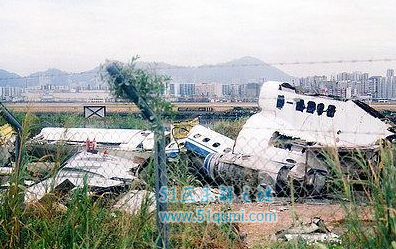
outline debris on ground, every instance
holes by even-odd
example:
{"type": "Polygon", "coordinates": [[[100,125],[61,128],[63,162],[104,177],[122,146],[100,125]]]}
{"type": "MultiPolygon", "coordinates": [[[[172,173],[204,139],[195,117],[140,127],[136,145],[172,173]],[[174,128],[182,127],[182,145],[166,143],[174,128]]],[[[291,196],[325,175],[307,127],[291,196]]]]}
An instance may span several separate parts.
{"type": "Polygon", "coordinates": [[[103,154],[95,154],[87,151],[83,151],[78,153],[68,160],[55,176],[49,178],[39,182],[29,187],[26,192],[25,199],[27,202],[41,199],[46,194],[50,191],[66,181],[70,182],[74,187],[82,187],[85,183],[90,187],[98,191],[98,192],[109,191],[115,188],[120,188],[133,185],[138,186],[143,182],[137,178],[132,170],[137,168],[141,165],[125,158],[103,154]]]}
{"type": "Polygon", "coordinates": [[[286,211],[290,210],[289,209],[289,208],[285,206],[275,206],[270,209],[268,210],[271,212],[276,213],[286,211]]]}
{"type": "Polygon", "coordinates": [[[147,211],[150,213],[154,211],[156,207],[155,194],[152,192],[145,190],[131,190],[121,196],[118,201],[114,204],[114,208],[125,212],[129,214],[135,214],[140,211],[143,206],[147,206],[147,211]]]}
{"type": "Polygon", "coordinates": [[[305,224],[298,221],[290,227],[284,230],[282,230],[276,233],[277,239],[280,240],[290,241],[299,238],[303,239],[309,243],[321,242],[334,243],[339,243],[340,240],[338,235],[331,232],[325,225],[323,220],[318,217],[314,217],[309,223],[305,224]]]}
{"type": "Polygon", "coordinates": [[[93,147],[96,149],[108,147],[114,149],[130,151],[152,150],[153,143],[145,140],[153,140],[153,132],[136,129],[111,129],[89,128],[70,128],[48,127],[44,127],[38,135],[32,139],[38,142],[54,143],[63,141],[69,144],[93,147]]]}

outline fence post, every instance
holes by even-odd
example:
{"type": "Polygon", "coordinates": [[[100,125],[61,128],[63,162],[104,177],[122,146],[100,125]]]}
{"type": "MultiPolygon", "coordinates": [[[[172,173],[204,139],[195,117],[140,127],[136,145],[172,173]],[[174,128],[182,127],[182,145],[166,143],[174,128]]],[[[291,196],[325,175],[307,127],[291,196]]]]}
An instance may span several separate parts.
{"type": "Polygon", "coordinates": [[[120,87],[125,94],[132,100],[141,111],[144,117],[150,121],[153,125],[154,131],[154,138],[155,144],[154,148],[156,185],[155,186],[157,227],[159,232],[159,238],[157,246],[159,248],[168,248],[168,225],[159,219],[159,212],[167,211],[167,203],[161,203],[158,201],[160,197],[159,195],[161,187],[166,187],[167,185],[166,161],[165,146],[164,127],[161,121],[150,108],[146,102],[145,99],[140,96],[136,88],[132,85],[127,83],[124,76],[121,73],[118,67],[113,62],[107,66],[106,69],[108,73],[113,79],[116,87],[120,87]]]}

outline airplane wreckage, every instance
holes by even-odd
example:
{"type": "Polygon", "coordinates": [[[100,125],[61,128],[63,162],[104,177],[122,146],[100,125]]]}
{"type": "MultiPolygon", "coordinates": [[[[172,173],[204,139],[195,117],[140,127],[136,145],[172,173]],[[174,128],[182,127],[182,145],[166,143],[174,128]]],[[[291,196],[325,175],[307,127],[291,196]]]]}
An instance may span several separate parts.
{"type": "MultiPolygon", "coordinates": [[[[259,104],[261,111],[251,116],[243,126],[236,139],[232,139],[199,124],[198,119],[171,124],[170,132],[164,133],[168,140],[166,152],[169,163],[185,160],[189,162],[189,172],[201,180],[203,186],[208,184],[214,188],[220,185],[234,186],[235,194],[240,194],[243,186],[255,186],[270,187],[278,194],[289,194],[290,181],[304,195],[319,195],[324,191],[326,179],[332,174],[323,152],[331,148],[341,155],[359,150],[370,160],[374,158],[382,141],[395,139],[395,135],[392,123],[368,105],[356,100],[339,100],[329,97],[300,94],[288,83],[270,81],[264,84],[259,97],[259,104]]],[[[57,169],[54,176],[46,176],[27,185],[26,201],[40,200],[49,191],[79,188],[85,183],[95,192],[102,193],[114,191],[122,192],[134,191],[145,184],[141,176],[152,154],[154,145],[154,134],[150,131],[126,129],[62,128],[46,127],[28,143],[35,153],[44,154],[36,148],[43,146],[66,149],[71,148],[68,155],[57,169]]],[[[352,161],[342,160],[343,165],[352,175],[354,170],[352,161]]]]}

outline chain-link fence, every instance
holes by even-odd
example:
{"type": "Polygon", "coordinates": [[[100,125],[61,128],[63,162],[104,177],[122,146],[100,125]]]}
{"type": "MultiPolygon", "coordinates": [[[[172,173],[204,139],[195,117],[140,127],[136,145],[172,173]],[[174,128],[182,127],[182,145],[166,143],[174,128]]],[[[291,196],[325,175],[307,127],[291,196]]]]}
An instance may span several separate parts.
{"type": "Polygon", "coordinates": [[[341,235],[347,233],[348,227],[343,223],[347,217],[345,203],[356,203],[356,216],[364,220],[367,205],[371,205],[370,194],[381,168],[393,164],[393,157],[383,148],[394,136],[390,123],[366,105],[350,101],[340,101],[322,97],[298,95],[290,85],[282,83],[270,83],[260,97],[259,105],[244,118],[240,113],[227,120],[218,120],[219,115],[183,120],[161,118],[152,111],[133,85],[125,84],[126,80],[115,65],[110,65],[107,69],[114,82],[140,110],[142,114],[119,117],[85,118],[80,115],[66,115],[56,121],[44,116],[27,114],[23,120],[23,129],[4,109],[5,119],[1,128],[2,188],[5,194],[14,184],[18,184],[18,195],[23,194],[23,202],[12,205],[9,198],[16,198],[15,193],[6,198],[9,208],[2,213],[6,218],[4,227],[11,224],[13,219],[20,221],[19,231],[3,229],[2,236],[9,238],[4,246],[17,245],[24,247],[56,247],[57,243],[74,243],[87,248],[147,248],[155,245],[160,248],[243,248],[275,237],[286,241],[298,236],[312,242],[316,240],[339,243],[341,235]],[[16,173],[18,180],[14,183],[10,177],[16,173]],[[131,127],[122,122],[134,122],[131,127]],[[21,154],[24,160],[17,160],[21,154]]]}

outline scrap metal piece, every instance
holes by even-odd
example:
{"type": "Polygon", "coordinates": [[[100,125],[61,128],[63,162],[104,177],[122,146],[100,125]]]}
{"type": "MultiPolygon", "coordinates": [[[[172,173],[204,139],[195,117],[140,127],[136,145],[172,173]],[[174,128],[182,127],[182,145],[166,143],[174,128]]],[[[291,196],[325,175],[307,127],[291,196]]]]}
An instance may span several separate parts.
{"type": "Polygon", "coordinates": [[[309,223],[305,224],[301,222],[297,222],[287,229],[279,231],[276,234],[278,240],[283,240],[288,241],[299,238],[302,238],[310,244],[317,242],[340,243],[340,240],[338,235],[330,231],[325,225],[323,220],[318,217],[314,217],[309,223]]]}
{"type": "Polygon", "coordinates": [[[0,126],[0,146],[2,146],[7,143],[8,143],[8,141],[12,139],[12,138],[15,133],[15,132],[11,126],[12,125],[6,124],[2,126],[0,126]]]}
{"type": "Polygon", "coordinates": [[[170,158],[177,158],[181,151],[185,151],[185,143],[187,139],[185,138],[183,139],[173,140],[167,145],[165,149],[167,157],[170,158]]]}
{"type": "Polygon", "coordinates": [[[174,122],[172,125],[172,130],[171,128],[172,137],[176,140],[183,139],[187,138],[189,133],[191,129],[197,125],[199,125],[199,118],[193,118],[195,119],[182,121],[174,122]]]}
{"type": "Polygon", "coordinates": [[[117,201],[113,207],[116,209],[121,210],[129,214],[135,214],[139,212],[143,206],[144,204],[147,208],[147,212],[151,213],[155,211],[156,204],[155,195],[154,193],[146,190],[132,190],[121,196],[121,198],[117,201]]]}
{"type": "Polygon", "coordinates": [[[55,176],[35,184],[29,187],[26,192],[25,199],[26,202],[38,200],[42,198],[46,194],[50,192],[65,181],[69,181],[76,187],[82,187],[86,183],[89,187],[100,190],[109,190],[113,188],[126,186],[135,183],[138,185],[140,181],[131,170],[140,166],[140,164],[124,158],[110,155],[96,154],[84,151],[78,153],[67,161],[65,165],[61,168],[55,176]]]}
{"type": "Polygon", "coordinates": [[[48,143],[64,141],[70,144],[84,145],[86,141],[95,141],[99,148],[102,147],[110,147],[114,149],[118,148],[122,150],[132,151],[147,150],[153,150],[153,142],[148,142],[148,144],[142,145],[147,138],[153,138],[153,133],[150,131],[146,131],[135,129],[110,129],[88,128],[68,128],[48,127],[44,127],[38,135],[34,137],[34,140],[39,141],[45,141],[48,143]]]}

